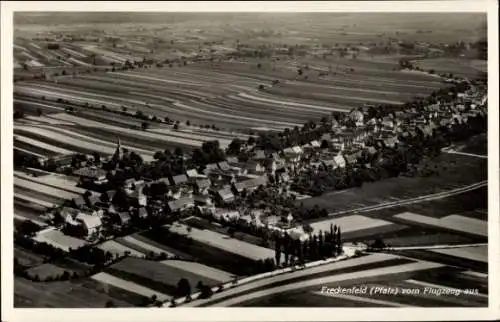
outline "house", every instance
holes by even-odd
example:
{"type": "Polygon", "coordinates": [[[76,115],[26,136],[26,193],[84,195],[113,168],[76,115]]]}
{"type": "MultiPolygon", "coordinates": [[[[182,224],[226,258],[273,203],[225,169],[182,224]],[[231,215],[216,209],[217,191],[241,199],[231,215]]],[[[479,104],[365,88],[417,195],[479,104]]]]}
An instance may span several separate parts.
{"type": "Polygon", "coordinates": [[[102,225],[101,219],[97,216],[90,215],[82,213],[79,213],[76,217],[75,219],[80,225],[83,230],[83,232],[86,237],[90,237],[92,235],[97,234],[100,232],[102,225]]]}
{"type": "Polygon", "coordinates": [[[254,160],[262,160],[266,158],[264,151],[259,149],[260,150],[254,150],[251,159],[254,160]]]}
{"type": "Polygon", "coordinates": [[[327,169],[336,169],[338,166],[335,161],[333,157],[329,157],[327,158],[321,159],[321,160],[320,164],[324,166],[326,170],[327,169]]]}
{"type": "Polygon", "coordinates": [[[349,118],[353,121],[355,122],[356,126],[360,126],[363,125],[364,115],[361,111],[357,110],[353,110],[350,114],[349,112],[349,118]]]}
{"type": "Polygon", "coordinates": [[[311,147],[314,149],[320,149],[321,145],[321,144],[318,140],[314,140],[310,142],[311,147]]]}
{"type": "Polygon", "coordinates": [[[232,191],[231,192],[231,187],[225,187],[221,189],[218,189],[215,193],[215,197],[217,202],[221,204],[226,204],[234,201],[235,197],[232,191]]]}
{"type": "Polygon", "coordinates": [[[321,136],[320,141],[332,141],[332,138],[330,133],[325,133],[321,136]]]}
{"type": "Polygon", "coordinates": [[[274,152],[271,154],[271,158],[276,161],[278,162],[283,161],[283,160],[280,155],[276,152],[274,152]]]}
{"type": "Polygon", "coordinates": [[[184,184],[188,182],[188,178],[185,174],[182,174],[173,176],[172,177],[170,181],[172,185],[177,186],[184,184]]]}
{"type": "Polygon", "coordinates": [[[238,157],[227,157],[226,160],[227,163],[231,166],[239,164],[239,162],[238,157]]]}
{"type": "Polygon", "coordinates": [[[394,123],[393,119],[388,116],[385,116],[381,121],[382,126],[387,128],[392,129],[394,127],[394,123]]]}
{"type": "Polygon", "coordinates": [[[208,195],[198,195],[198,194],[193,196],[195,204],[198,205],[205,206],[209,206],[213,205],[213,203],[212,198],[208,195]]]}
{"type": "Polygon", "coordinates": [[[336,155],[335,157],[334,155],[334,160],[336,165],[341,168],[344,168],[346,165],[346,161],[342,155],[336,155]]]}
{"type": "Polygon", "coordinates": [[[219,169],[218,165],[216,164],[218,163],[210,163],[212,164],[207,164],[204,171],[205,174],[208,174],[213,171],[218,171],[219,169]]]}
{"type": "Polygon", "coordinates": [[[148,217],[148,213],[146,208],[144,207],[139,207],[137,210],[137,214],[138,218],[142,218],[143,219],[148,217]]]}
{"type": "Polygon", "coordinates": [[[195,203],[193,198],[188,197],[186,198],[182,198],[172,201],[168,202],[168,210],[171,212],[182,211],[188,209],[189,209],[195,206],[195,203]]]}
{"type": "Polygon", "coordinates": [[[74,222],[74,218],[79,212],[79,210],[74,208],[68,207],[63,207],[60,211],[59,213],[61,217],[66,223],[71,224],[77,224],[74,222]]]}
{"type": "Polygon", "coordinates": [[[259,174],[264,173],[266,170],[264,166],[259,162],[254,160],[250,160],[244,165],[244,169],[248,172],[246,173],[259,174]]]}
{"type": "Polygon", "coordinates": [[[129,212],[127,211],[122,211],[124,212],[119,212],[115,214],[114,219],[115,223],[119,225],[127,225],[130,221],[131,217],[129,212]]]}
{"type": "Polygon", "coordinates": [[[100,200],[104,202],[108,202],[111,201],[116,193],[116,190],[108,190],[100,195],[100,200]]]}
{"type": "Polygon", "coordinates": [[[348,154],[344,156],[345,159],[348,164],[356,164],[357,162],[357,155],[355,154],[348,154]]]}
{"type": "Polygon", "coordinates": [[[84,198],[85,202],[88,207],[92,207],[96,205],[100,200],[100,196],[99,196],[95,194],[92,194],[88,196],[84,196],[84,198]]]}
{"type": "Polygon", "coordinates": [[[196,169],[191,169],[186,171],[186,175],[189,179],[194,178],[205,177],[205,175],[201,174],[198,173],[196,169]]]}
{"type": "Polygon", "coordinates": [[[394,137],[385,138],[383,141],[385,146],[389,147],[394,148],[399,141],[397,137],[393,136],[394,137]]]}
{"type": "Polygon", "coordinates": [[[208,195],[208,190],[210,187],[211,183],[209,179],[199,179],[195,181],[194,186],[196,193],[200,195],[208,195]]]}
{"type": "Polygon", "coordinates": [[[178,187],[174,187],[168,191],[167,196],[175,199],[179,199],[181,197],[182,193],[181,189],[178,188],[178,187]]]}
{"type": "Polygon", "coordinates": [[[97,183],[101,183],[106,182],[106,171],[96,167],[85,167],[72,171],[74,175],[79,177],[81,181],[92,181],[97,183]]]}
{"type": "Polygon", "coordinates": [[[130,198],[132,203],[136,206],[146,206],[147,204],[147,199],[146,195],[143,194],[142,189],[138,189],[140,190],[134,190],[129,192],[131,193],[128,193],[129,198],[130,198]]]}
{"type": "Polygon", "coordinates": [[[284,172],[280,172],[278,175],[280,182],[287,183],[290,181],[290,177],[288,173],[284,172]]]}
{"type": "Polygon", "coordinates": [[[224,162],[219,162],[218,165],[220,169],[221,170],[225,172],[231,171],[232,168],[231,167],[227,161],[222,161],[224,162]]]}
{"type": "Polygon", "coordinates": [[[235,183],[234,185],[234,189],[237,193],[241,193],[243,190],[252,191],[256,189],[261,185],[266,186],[268,182],[268,179],[266,175],[251,179],[250,179],[235,183]]]}
{"type": "Polygon", "coordinates": [[[368,146],[366,150],[369,155],[373,155],[377,153],[377,149],[375,147],[371,146],[368,146]]]}
{"type": "Polygon", "coordinates": [[[294,147],[284,149],[283,152],[286,160],[290,162],[296,163],[300,161],[301,155],[302,157],[303,152],[302,148],[298,146],[294,146],[294,147]]]}
{"type": "Polygon", "coordinates": [[[74,208],[80,209],[87,205],[84,197],[82,196],[78,196],[80,197],[73,198],[71,203],[74,208]]]}

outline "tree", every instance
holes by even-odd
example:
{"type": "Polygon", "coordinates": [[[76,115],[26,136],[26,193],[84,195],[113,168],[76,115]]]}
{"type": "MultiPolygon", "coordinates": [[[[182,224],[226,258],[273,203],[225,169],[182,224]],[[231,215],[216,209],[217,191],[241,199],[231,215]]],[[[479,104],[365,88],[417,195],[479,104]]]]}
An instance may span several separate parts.
{"type": "Polygon", "coordinates": [[[42,116],[43,113],[41,108],[37,108],[36,113],[37,111],[37,114],[39,117],[42,116]]]}
{"type": "Polygon", "coordinates": [[[305,224],[304,226],[303,224],[303,229],[305,233],[310,234],[312,234],[313,230],[314,231],[313,227],[309,224],[305,224]]]}
{"type": "Polygon", "coordinates": [[[179,297],[185,296],[189,296],[191,293],[191,286],[189,282],[186,278],[181,278],[178,283],[176,292],[179,297]]]}
{"type": "Polygon", "coordinates": [[[179,128],[179,124],[175,123],[177,124],[174,124],[173,128],[175,129],[173,130],[178,130],[179,128]]]}
{"type": "Polygon", "coordinates": [[[228,147],[228,154],[235,155],[236,155],[239,153],[240,153],[242,145],[245,144],[243,143],[245,142],[238,138],[234,138],[231,142],[228,147]]]}
{"type": "Polygon", "coordinates": [[[148,129],[149,127],[149,123],[147,122],[142,122],[141,125],[142,130],[144,131],[148,129]]]}
{"type": "Polygon", "coordinates": [[[260,84],[258,87],[259,90],[264,90],[264,88],[265,88],[263,84],[260,84]]]}
{"type": "Polygon", "coordinates": [[[106,308],[109,308],[116,307],[113,301],[109,300],[108,300],[105,305],[106,308]]]}
{"type": "Polygon", "coordinates": [[[191,125],[189,119],[187,122],[186,120],[186,125],[189,126],[191,125]]]}
{"type": "Polygon", "coordinates": [[[378,238],[377,239],[376,238],[372,244],[371,243],[371,248],[375,249],[376,250],[380,250],[386,247],[386,246],[382,239],[378,238]]]}
{"type": "Polygon", "coordinates": [[[182,148],[178,147],[176,147],[174,151],[174,153],[175,155],[180,157],[181,156],[183,155],[183,151],[182,148]]]}

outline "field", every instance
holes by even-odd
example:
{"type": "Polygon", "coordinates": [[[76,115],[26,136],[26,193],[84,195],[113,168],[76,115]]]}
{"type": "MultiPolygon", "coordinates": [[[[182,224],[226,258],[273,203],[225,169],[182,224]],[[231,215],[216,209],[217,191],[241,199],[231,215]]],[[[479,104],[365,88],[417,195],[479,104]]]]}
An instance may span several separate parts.
{"type": "Polygon", "coordinates": [[[85,241],[65,234],[60,231],[53,228],[48,228],[48,229],[38,232],[36,237],[33,239],[39,242],[44,242],[61,249],[68,252],[70,248],[75,249],[87,245],[85,241]]]}
{"type": "Polygon", "coordinates": [[[372,183],[366,183],[360,188],[355,188],[327,193],[321,196],[297,201],[297,204],[303,203],[307,207],[311,207],[317,205],[321,208],[325,208],[333,213],[343,210],[356,209],[376,205],[394,203],[401,203],[405,200],[409,200],[416,197],[430,195],[461,188],[469,185],[473,185],[487,179],[486,167],[487,163],[486,159],[472,157],[453,154],[443,153],[433,161],[439,168],[439,175],[428,177],[406,177],[402,176],[372,183]]]}
{"type": "Polygon", "coordinates": [[[20,308],[33,308],[37,307],[54,308],[103,308],[109,300],[117,307],[132,307],[140,305],[145,301],[143,297],[91,279],[81,279],[73,281],[41,282],[35,283],[22,278],[14,277],[14,306],[20,308]]]}
{"type": "Polygon", "coordinates": [[[445,249],[431,250],[437,253],[449,255],[470,260],[478,261],[486,263],[488,262],[488,256],[487,251],[488,251],[487,247],[479,246],[481,247],[470,247],[445,249]]]}
{"type": "Polygon", "coordinates": [[[449,230],[458,232],[463,233],[467,233],[485,237],[487,236],[487,222],[476,219],[456,215],[452,215],[437,219],[413,213],[406,212],[398,215],[394,216],[395,218],[415,224],[426,226],[435,226],[449,230]]]}
{"type": "Polygon", "coordinates": [[[18,260],[19,263],[23,266],[27,267],[32,266],[36,266],[42,263],[43,263],[44,259],[41,255],[35,254],[29,251],[16,246],[15,248],[14,246],[14,258],[18,260]]]}
{"type": "Polygon", "coordinates": [[[258,246],[237,240],[229,238],[226,236],[207,230],[202,230],[195,228],[190,228],[190,231],[186,230],[188,226],[179,223],[171,226],[169,230],[177,234],[190,236],[192,238],[196,241],[203,243],[209,246],[217,248],[223,251],[230,252],[247,258],[253,260],[264,260],[270,258],[274,258],[274,251],[270,249],[258,246]]]}
{"type": "Polygon", "coordinates": [[[130,252],[130,256],[143,257],[145,256],[145,254],[141,252],[126,246],[118,242],[113,240],[109,240],[99,245],[98,248],[102,249],[102,250],[107,252],[108,251],[112,253],[113,255],[118,256],[123,256],[126,252],[130,252]]]}
{"type": "MultiPolygon", "coordinates": [[[[105,272],[109,274],[123,279],[158,291],[164,294],[175,295],[177,284],[182,278],[186,278],[192,286],[194,288],[199,281],[211,286],[217,285],[220,281],[209,278],[192,270],[186,270],[172,265],[168,265],[168,261],[163,263],[135,258],[127,258],[107,268],[105,272]]],[[[185,265],[190,265],[187,261],[185,265]]]]}

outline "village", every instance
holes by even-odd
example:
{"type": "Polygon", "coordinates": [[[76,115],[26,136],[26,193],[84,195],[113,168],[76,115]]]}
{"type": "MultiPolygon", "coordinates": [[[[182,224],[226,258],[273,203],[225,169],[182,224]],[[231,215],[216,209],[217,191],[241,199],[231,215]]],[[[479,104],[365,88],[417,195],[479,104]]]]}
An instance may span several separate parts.
{"type": "MultiPolygon", "coordinates": [[[[286,130],[275,137],[263,134],[256,138],[252,137],[246,142],[235,138],[226,151],[221,151],[217,142],[208,142],[190,157],[179,151],[160,151],[155,156],[155,161],[146,166],[139,156],[121,147],[119,137],[114,155],[106,159],[96,154],[89,156],[79,155],[57,160],[56,171],[79,178],[81,187],[87,190],[82,196],[67,201],[62,207],[50,210],[44,217],[51,225],[35,235],[36,240],[49,242],[42,237],[47,233],[71,236],[81,242],[61,247],[66,251],[85,245],[94,245],[143,229],[152,229],[158,226],[182,222],[188,230],[204,224],[192,218],[200,218],[217,222],[231,223],[232,231],[268,232],[304,241],[313,235],[308,220],[328,216],[328,211],[317,207],[307,210],[294,206],[302,199],[328,191],[360,186],[365,182],[401,175],[415,175],[424,154],[434,155],[451,143],[482,131],[486,117],[486,99],[484,83],[462,79],[449,88],[432,94],[429,98],[406,104],[404,109],[392,112],[390,107],[365,106],[354,110],[342,117],[334,116],[322,119],[319,125],[309,122],[301,129],[286,130]]],[[[340,248],[340,228],[332,224],[331,231],[336,247],[340,248]]],[[[280,250],[277,250],[277,265],[280,265],[280,250]]]]}

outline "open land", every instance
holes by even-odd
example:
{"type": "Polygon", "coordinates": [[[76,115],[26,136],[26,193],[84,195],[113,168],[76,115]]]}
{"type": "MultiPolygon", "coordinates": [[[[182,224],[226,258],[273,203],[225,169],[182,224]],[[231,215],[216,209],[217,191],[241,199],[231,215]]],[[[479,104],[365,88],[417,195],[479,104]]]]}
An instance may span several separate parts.
{"type": "MultiPolygon", "coordinates": [[[[88,236],[69,236],[60,228],[74,221],[56,225],[48,214],[91,190],[100,195],[104,190],[73,175],[82,154],[90,168],[103,166],[88,157],[101,156],[104,163],[119,150],[134,152],[144,162],[106,172],[121,170],[137,184],[131,173],[146,165],[163,174],[178,166],[184,171],[196,165],[191,159],[207,149],[206,142],[216,140],[221,151],[228,151],[236,137],[242,140],[244,149],[253,150],[255,141],[279,133],[301,132],[306,121],[323,124],[327,118],[349,116],[354,109],[370,106],[380,111],[389,105],[403,112],[406,102],[435,94],[452,80],[481,78],[487,70],[480,41],[485,38],[485,16],[470,14],[273,14],[134,14],[16,14],[14,49],[14,147],[17,163],[14,175],[14,214],[17,234],[29,228],[25,222],[34,223],[39,232],[23,235],[24,245],[16,245],[14,255],[19,266],[14,281],[16,307],[95,307],[172,306],[193,306],[437,307],[488,306],[487,209],[487,144],[485,133],[457,142],[425,162],[436,174],[428,176],[398,176],[364,184],[358,188],[331,189],[318,196],[292,201],[290,208],[325,209],[325,218],[304,218],[291,224],[309,225],[313,235],[337,225],[342,229],[341,253],[323,261],[317,257],[302,266],[288,263],[287,255],[276,256],[277,240],[246,224],[236,228],[198,210],[155,208],[155,202],[174,201],[179,190],[182,196],[194,193],[190,184],[168,184],[168,192],[155,199],[148,195],[147,220],[137,218],[138,206],[120,207],[133,218],[121,227],[111,220],[115,201],[102,201],[100,205],[79,205],[77,212],[103,213],[101,234],[96,242],[88,236]],[[416,294],[391,295],[386,292],[337,295],[325,292],[321,286],[351,288],[361,285],[380,290],[417,289],[416,294]],[[437,296],[425,292],[427,288],[478,289],[468,294],[437,296]],[[190,286],[194,301],[187,301],[179,285],[184,278],[190,286]],[[77,260],[70,251],[85,245],[92,251],[77,260]],[[69,159],[65,166],[49,169],[48,163],[69,159]],[[51,255],[44,242],[62,251],[62,255],[51,255]],[[362,248],[375,242],[384,243],[382,249],[362,248]],[[208,288],[216,292],[205,299],[200,296],[208,288]],[[164,159],[174,154],[177,159],[167,166],[164,159]],[[89,258],[102,252],[104,259],[89,258]],[[57,279],[68,271],[68,280],[57,279]],[[158,223],[159,212],[167,222],[158,223]],[[413,68],[401,67],[409,61],[413,68]],[[26,240],[43,245],[35,247],[26,240]]],[[[220,189],[228,179],[211,175],[211,188],[220,189]]],[[[239,211],[246,212],[245,206],[248,199],[238,194],[239,211]]],[[[122,188],[112,180],[107,187],[114,192],[122,188]]],[[[201,197],[215,200],[212,192],[201,197]]],[[[267,211],[279,202],[261,208],[267,211]]]]}

